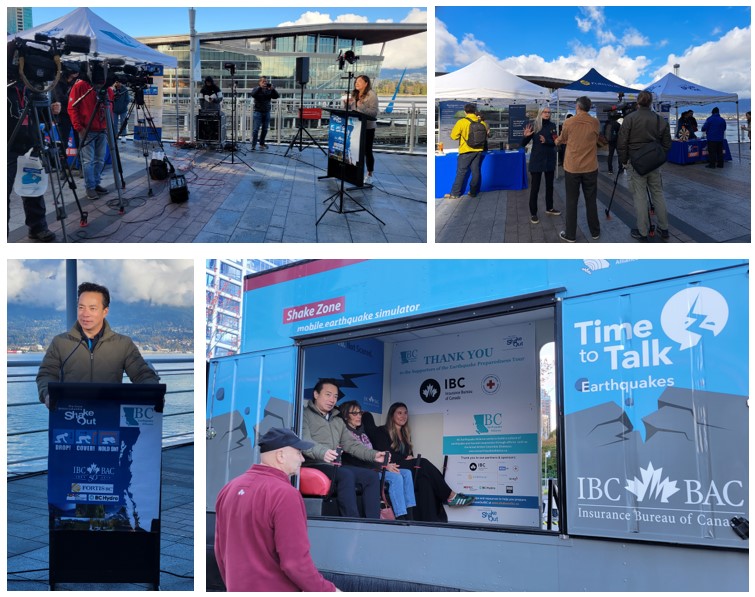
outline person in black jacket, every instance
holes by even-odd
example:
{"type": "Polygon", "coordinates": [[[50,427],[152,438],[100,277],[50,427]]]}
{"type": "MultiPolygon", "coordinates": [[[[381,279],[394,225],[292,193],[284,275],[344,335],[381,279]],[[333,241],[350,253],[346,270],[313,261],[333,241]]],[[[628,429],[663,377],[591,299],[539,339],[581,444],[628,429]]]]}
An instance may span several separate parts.
{"type": "MultiPolygon", "coordinates": [[[[621,123],[619,123],[619,113],[612,113],[609,117],[604,126],[604,135],[608,142],[608,173],[613,175],[613,158],[616,151],[619,133],[621,128],[621,123]]],[[[623,173],[623,166],[619,160],[619,174],[623,173]]]]}
{"type": "Polygon", "coordinates": [[[556,216],[562,213],[553,207],[553,185],[557,154],[554,140],[558,136],[556,126],[550,119],[551,111],[548,105],[540,108],[534,124],[530,123],[525,127],[522,146],[526,146],[531,140],[533,144],[528,168],[531,175],[531,182],[529,206],[531,223],[535,224],[539,223],[537,203],[541,178],[544,173],[546,184],[546,214],[556,216]]]}
{"type": "MultiPolygon", "coordinates": [[[[11,197],[17,172],[17,160],[34,146],[35,140],[34,134],[30,125],[31,118],[26,117],[19,127],[12,145],[9,145],[7,155],[7,229],[9,233],[11,206],[11,197]]],[[[46,219],[46,208],[44,195],[34,197],[21,197],[29,238],[41,242],[53,242],[56,237],[55,233],[49,230],[46,219]]],[[[28,91],[22,83],[17,82],[7,87],[7,135],[10,140],[23,112],[24,108],[31,99],[28,91]]],[[[50,111],[54,116],[60,113],[61,107],[59,103],[53,102],[50,111]]]]}
{"type": "Polygon", "coordinates": [[[259,139],[260,149],[267,149],[265,141],[269,126],[271,111],[271,100],[279,98],[279,93],[272,84],[268,82],[266,77],[260,77],[258,86],[253,90],[251,94],[254,99],[253,122],[252,150],[255,150],[259,139]]]}
{"type": "Polygon", "coordinates": [[[391,451],[391,462],[395,462],[401,468],[417,469],[415,481],[415,490],[416,504],[414,520],[432,522],[447,522],[447,516],[443,505],[452,507],[472,505],[474,497],[455,492],[449,487],[440,471],[429,460],[421,459],[418,463],[413,450],[409,420],[408,409],[404,403],[396,402],[391,405],[386,416],[386,424],[375,429],[366,429],[374,449],[391,451]]]}
{"type": "Polygon", "coordinates": [[[66,151],[72,127],[72,123],[68,111],[68,101],[71,89],[79,74],[78,70],[74,70],[64,67],[62,76],[52,91],[52,101],[61,105],[60,113],[57,116],[57,124],[60,142],[61,142],[61,159],[67,159],[67,153],[66,151]]]}

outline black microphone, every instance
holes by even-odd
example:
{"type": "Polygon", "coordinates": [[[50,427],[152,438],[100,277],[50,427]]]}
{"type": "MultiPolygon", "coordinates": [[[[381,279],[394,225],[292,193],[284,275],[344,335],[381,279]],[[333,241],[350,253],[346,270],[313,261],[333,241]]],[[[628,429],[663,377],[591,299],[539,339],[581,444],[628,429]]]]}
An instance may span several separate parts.
{"type": "Polygon", "coordinates": [[[78,343],[68,356],[65,358],[60,367],[59,376],[59,380],[62,384],[64,381],[64,367],[67,362],[73,355],[80,346],[84,340],[84,338],[80,338],[78,343]]]}
{"type": "Polygon", "coordinates": [[[126,63],[124,59],[116,58],[110,58],[112,59],[107,59],[107,64],[111,67],[113,67],[124,66],[126,63]]]}

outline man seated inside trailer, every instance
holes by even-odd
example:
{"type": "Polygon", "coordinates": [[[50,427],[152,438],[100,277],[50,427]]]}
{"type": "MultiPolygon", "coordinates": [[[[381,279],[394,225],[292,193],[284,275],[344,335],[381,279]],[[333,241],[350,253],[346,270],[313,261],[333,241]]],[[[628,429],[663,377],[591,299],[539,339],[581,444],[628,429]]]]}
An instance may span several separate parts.
{"type": "Polygon", "coordinates": [[[304,466],[314,467],[324,471],[335,485],[335,492],[340,514],[347,517],[359,518],[360,514],[357,501],[357,489],[361,489],[364,517],[378,519],[380,510],[379,477],[366,468],[341,464],[341,452],[345,452],[361,460],[369,462],[382,463],[386,453],[368,448],[356,439],[348,430],[335,405],[340,396],[340,390],[336,381],[332,379],[320,379],[315,386],[312,400],[307,403],[303,416],[303,436],[305,441],[312,441],[315,445],[311,448],[303,451],[306,460],[304,466]]]}

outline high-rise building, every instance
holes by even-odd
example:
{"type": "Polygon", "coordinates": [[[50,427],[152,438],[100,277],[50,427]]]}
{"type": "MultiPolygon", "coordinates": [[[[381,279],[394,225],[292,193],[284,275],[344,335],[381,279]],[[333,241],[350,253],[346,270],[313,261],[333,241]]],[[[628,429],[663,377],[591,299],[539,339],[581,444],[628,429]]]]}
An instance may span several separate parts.
{"type": "Polygon", "coordinates": [[[256,259],[206,259],[206,359],[236,354],[240,346],[241,319],[243,312],[243,279],[248,274],[278,267],[297,260],[283,259],[272,260],[256,259]]]}
{"type": "Polygon", "coordinates": [[[7,30],[7,34],[13,34],[33,27],[32,20],[32,8],[13,8],[7,7],[7,19],[8,23],[7,30]]]}

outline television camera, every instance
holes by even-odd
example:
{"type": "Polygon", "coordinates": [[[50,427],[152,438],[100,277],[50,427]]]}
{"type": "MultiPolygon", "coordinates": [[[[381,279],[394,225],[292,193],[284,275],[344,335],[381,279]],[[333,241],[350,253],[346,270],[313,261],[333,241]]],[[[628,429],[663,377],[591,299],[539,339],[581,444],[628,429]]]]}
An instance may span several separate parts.
{"type": "Polygon", "coordinates": [[[20,78],[23,83],[32,90],[39,93],[45,93],[53,88],[59,80],[62,72],[62,56],[74,53],[88,54],[91,46],[91,39],[85,36],[68,34],[63,38],[55,38],[38,32],[32,40],[17,37],[8,42],[8,79],[15,80],[20,78]],[[46,82],[51,82],[48,87],[43,87],[46,82]]]}
{"type": "Polygon", "coordinates": [[[612,105],[602,111],[608,113],[608,118],[616,120],[623,118],[637,110],[637,102],[623,102],[618,104],[612,105]]]}
{"type": "Polygon", "coordinates": [[[338,62],[339,70],[343,70],[346,62],[352,66],[359,58],[353,50],[347,50],[346,52],[340,51],[338,56],[335,60],[338,62]]]}

